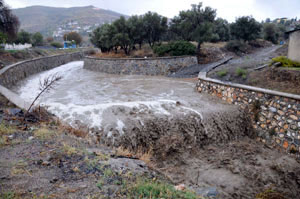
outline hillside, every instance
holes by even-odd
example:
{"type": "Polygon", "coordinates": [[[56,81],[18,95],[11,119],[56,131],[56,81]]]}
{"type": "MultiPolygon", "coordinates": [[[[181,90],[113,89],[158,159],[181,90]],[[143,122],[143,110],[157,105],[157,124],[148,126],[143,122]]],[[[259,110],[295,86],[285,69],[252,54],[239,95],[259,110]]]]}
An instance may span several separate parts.
{"type": "Polygon", "coordinates": [[[29,7],[23,8],[13,10],[14,14],[18,16],[21,23],[21,29],[31,32],[40,32],[45,35],[50,36],[55,36],[59,37],[64,31],[75,30],[84,33],[88,33],[92,31],[94,27],[98,26],[104,23],[109,23],[119,18],[122,14],[111,11],[98,8],[91,6],[83,7],[61,8],[41,6],[33,6],[29,7]]]}

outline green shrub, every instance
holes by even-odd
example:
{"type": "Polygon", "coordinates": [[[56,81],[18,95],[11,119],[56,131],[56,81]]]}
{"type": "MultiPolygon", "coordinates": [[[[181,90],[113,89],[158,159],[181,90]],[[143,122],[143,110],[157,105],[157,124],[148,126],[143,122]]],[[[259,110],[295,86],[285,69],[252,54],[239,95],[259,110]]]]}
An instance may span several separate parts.
{"type": "Polygon", "coordinates": [[[223,77],[227,75],[227,70],[220,70],[222,71],[218,71],[217,74],[219,77],[223,77]]]}
{"type": "Polygon", "coordinates": [[[300,67],[300,63],[295,61],[293,61],[284,56],[278,56],[280,57],[276,57],[272,59],[272,64],[277,62],[281,63],[281,66],[286,67],[300,67]]]}
{"type": "Polygon", "coordinates": [[[246,70],[241,68],[237,68],[236,71],[237,76],[239,76],[243,78],[244,79],[248,78],[247,77],[247,71],[246,70]]]}
{"type": "Polygon", "coordinates": [[[171,185],[160,182],[148,181],[144,181],[142,182],[138,182],[135,186],[128,190],[131,196],[131,198],[172,198],[191,199],[196,199],[197,197],[195,193],[188,191],[176,191],[174,187],[171,185]]]}
{"type": "Polygon", "coordinates": [[[196,51],[196,47],[194,45],[187,41],[174,41],[176,42],[171,42],[167,44],[163,44],[155,46],[153,50],[154,50],[154,54],[155,53],[159,56],[164,56],[168,55],[173,56],[194,55],[196,51]]]}
{"type": "Polygon", "coordinates": [[[0,33],[0,44],[5,44],[8,38],[7,35],[1,32],[0,33]]]}
{"type": "Polygon", "coordinates": [[[231,40],[233,41],[229,41],[225,46],[225,48],[229,51],[236,53],[241,53],[239,52],[245,53],[247,52],[248,46],[245,42],[238,40],[231,40]]]}
{"type": "Polygon", "coordinates": [[[63,46],[61,43],[57,42],[52,42],[51,45],[52,46],[56,48],[62,48],[63,46]]]}

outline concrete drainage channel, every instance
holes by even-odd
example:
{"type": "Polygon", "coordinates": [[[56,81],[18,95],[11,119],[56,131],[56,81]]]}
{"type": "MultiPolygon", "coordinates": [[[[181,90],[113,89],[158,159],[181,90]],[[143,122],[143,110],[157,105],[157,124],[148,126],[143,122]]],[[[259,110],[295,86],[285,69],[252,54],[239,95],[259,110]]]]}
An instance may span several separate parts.
{"type": "MultiPolygon", "coordinates": [[[[52,92],[45,95],[40,101],[41,105],[47,106],[49,111],[74,127],[89,130],[88,135],[97,147],[100,142],[113,147],[122,147],[134,151],[151,152],[154,168],[164,174],[176,184],[184,184],[203,196],[217,198],[253,198],[268,182],[272,182],[276,185],[282,183],[281,179],[288,175],[288,170],[293,170],[295,174],[299,174],[299,165],[293,159],[286,155],[264,147],[252,139],[256,136],[253,130],[250,119],[246,113],[238,107],[221,102],[215,98],[208,95],[200,95],[195,90],[195,81],[172,79],[160,76],[125,75],[97,73],[84,69],[82,61],[74,62],[33,75],[16,84],[12,89],[15,93],[12,98],[20,97],[30,102],[38,89],[37,84],[39,79],[55,73],[63,74],[63,78],[58,87],[52,92]],[[274,173],[269,170],[280,163],[284,168],[281,173],[274,173]],[[259,179],[260,172],[265,173],[259,179]]],[[[290,184],[295,184],[297,178],[291,177],[280,187],[280,191],[285,192],[290,184]]],[[[288,193],[292,196],[296,196],[300,191],[288,193]]],[[[167,72],[170,68],[165,69],[159,69],[167,72]]],[[[78,57],[74,60],[82,58],[78,57]]]]}

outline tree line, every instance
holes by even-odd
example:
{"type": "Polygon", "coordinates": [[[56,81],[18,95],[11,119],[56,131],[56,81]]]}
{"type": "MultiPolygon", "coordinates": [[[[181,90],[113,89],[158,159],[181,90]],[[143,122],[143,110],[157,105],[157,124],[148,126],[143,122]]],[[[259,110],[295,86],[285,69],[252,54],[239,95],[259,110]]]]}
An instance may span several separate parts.
{"type": "MultiPolygon", "coordinates": [[[[193,4],[189,10],[182,11],[172,19],[168,19],[154,12],[149,12],[140,16],[133,16],[127,19],[122,17],[110,24],[105,24],[100,27],[96,28],[90,36],[91,43],[100,48],[102,52],[108,52],[113,51],[117,52],[120,48],[127,54],[146,43],[152,48],[160,44],[164,41],[197,41],[197,52],[200,52],[201,44],[205,42],[214,42],[235,40],[241,42],[246,42],[260,38],[276,43],[279,39],[283,38],[286,27],[290,24],[281,22],[279,24],[273,23],[268,18],[265,22],[259,23],[253,17],[247,16],[237,18],[234,23],[230,23],[226,20],[221,18],[216,18],[216,10],[209,7],[203,7],[203,3],[193,4]]],[[[19,32],[20,23],[18,19],[5,4],[4,0],[0,0],[0,43],[31,43],[35,46],[43,45],[43,36],[39,33],[32,34],[22,30],[19,32]]],[[[78,33],[72,32],[64,35],[64,40],[74,41],[78,44],[82,43],[82,38],[78,33]]],[[[186,43],[182,42],[172,46],[181,45],[185,45],[184,47],[191,49],[186,43]]],[[[45,41],[50,41],[48,37],[45,41]]]]}
{"type": "Polygon", "coordinates": [[[226,20],[221,18],[216,18],[216,10],[209,7],[203,7],[202,3],[198,4],[193,4],[189,10],[181,11],[179,15],[170,20],[154,12],[149,12],[140,16],[132,16],[129,18],[122,17],[110,24],[105,24],[94,30],[90,37],[91,42],[103,52],[108,52],[113,51],[118,52],[118,49],[122,49],[126,54],[129,54],[131,50],[135,50],[137,45],[141,48],[142,44],[148,43],[152,49],[157,44],[159,44],[164,41],[176,41],[180,40],[187,41],[197,41],[197,52],[200,52],[201,46],[204,42],[214,42],[236,40],[246,42],[260,38],[268,40],[274,43],[277,43],[279,39],[283,37],[286,27],[269,22],[268,21],[260,23],[250,16],[238,17],[234,23],[230,23],[226,20]]]}

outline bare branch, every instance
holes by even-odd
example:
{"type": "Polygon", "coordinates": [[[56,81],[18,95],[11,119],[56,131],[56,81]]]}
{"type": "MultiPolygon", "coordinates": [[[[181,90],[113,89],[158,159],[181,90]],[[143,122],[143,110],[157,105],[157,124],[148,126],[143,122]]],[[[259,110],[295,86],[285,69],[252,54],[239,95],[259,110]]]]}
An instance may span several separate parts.
{"type": "Polygon", "coordinates": [[[34,105],[36,101],[40,98],[43,93],[47,93],[48,92],[55,87],[62,78],[63,77],[57,74],[52,75],[48,76],[43,80],[40,79],[39,84],[39,93],[35,98],[30,106],[26,112],[24,116],[24,120],[28,113],[34,105]]]}

